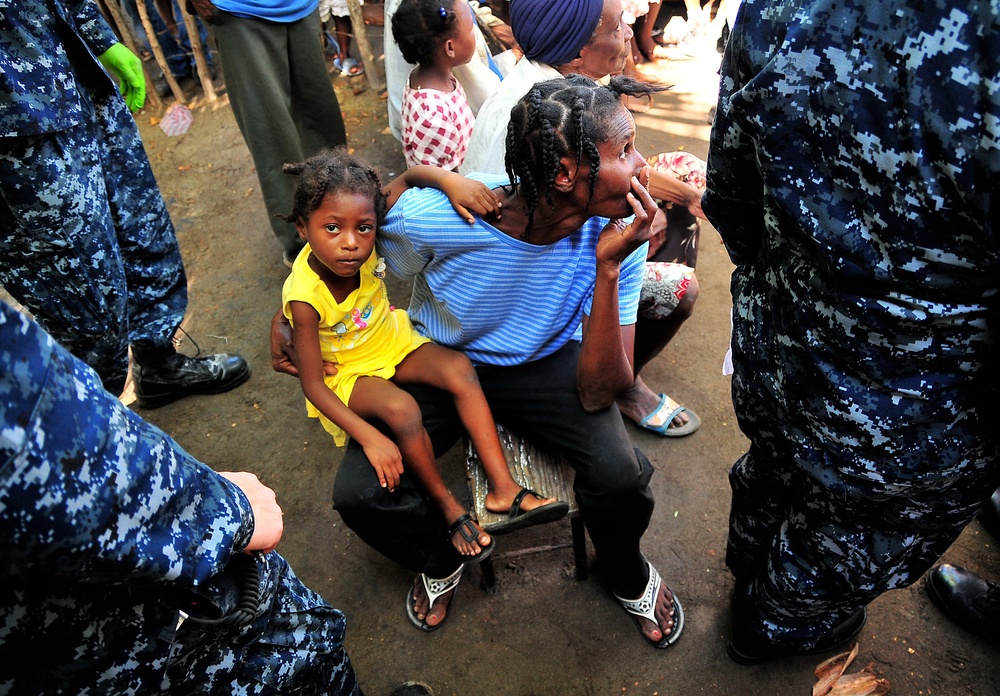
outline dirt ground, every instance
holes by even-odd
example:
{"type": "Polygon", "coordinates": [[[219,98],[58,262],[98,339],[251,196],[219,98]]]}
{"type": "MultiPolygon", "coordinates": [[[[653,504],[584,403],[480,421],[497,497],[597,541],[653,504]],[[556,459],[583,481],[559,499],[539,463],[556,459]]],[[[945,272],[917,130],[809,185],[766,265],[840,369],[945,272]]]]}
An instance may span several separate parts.
{"type": "MultiPolygon", "coordinates": [[[[725,654],[732,580],[724,564],[729,495],[726,472],[747,445],[736,424],[721,365],[729,334],[729,262],[715,230],[704,225],[698,269],[702,293],[694,316],[645,374],[647,382],[696,410],[704,422],[699,432],[684,439],[664,439],[632,427],[635,445],[647,453],[657,470],[652,482],[657,504],[643,549],[684,602],[687,623],[680,643],[664,652],[645,645],[632,622],[595,579],[575,580],[571,548],[521,555],[519,549],[570,542],[568,521],[498,539],[498,588],[492,595],[478,587],[479,570],[468,571],[447,623],[438,633],[421,634],[407,622],[403,605],[412,575],[375,553],[346,528],[331,507],[330,492],[341,454],[316,422],[307,419],[298,383],[270,370],[267,331],[287,272],[268,226],[252,162],[228,106],[197,108],[190,132],[171,138],[150,123],[151,113],[138,116],[149,156],[179,232],[189,278],[190,309],[184,326],[205,352],[232,351],[247,357],[254,371],[248,384],[214,397],[194,397],[142,415],[168,432],[192,454],[218,470],[251,470],[276,490],[287,528],[279,548],[305,581],[347,614],[347,646],[366,694],[379,695],[407,679],[423,679],[439,694],[596,694],[666,694],[774,695],[809,694],[818,658],[804,657],[753,668],[737,666],[725,654]]],[[[876,673],[892,682],[892,694],[1000,694],[996,649],[951,626],[927,599],[920,584],[884,596],[872,604],[852,673],[872,661],[876,673]]],[[[679,86],[658,98],[651,112],[637,116],[639,148],[646,154],[683,148],[705,157],[709,128],[706,117],[717,84],[713,65],[667,64],[652,75],[679,86]]],[[[385,104],[372,89],[355,96],[345,78],[334,78],[353,148],[391,178],[405,166],[398,143],[386,133],[385,104]]],[[[991,537],[973,522],[945,558],[1000,579],[1000,559],[991,537]]],[[[466,491],[461,457],[455,450],[440,462],[457,491],[466,491]]],[[[394,282],[389,290],[397,305],[404,304],[408,289],[394,282]]]]}

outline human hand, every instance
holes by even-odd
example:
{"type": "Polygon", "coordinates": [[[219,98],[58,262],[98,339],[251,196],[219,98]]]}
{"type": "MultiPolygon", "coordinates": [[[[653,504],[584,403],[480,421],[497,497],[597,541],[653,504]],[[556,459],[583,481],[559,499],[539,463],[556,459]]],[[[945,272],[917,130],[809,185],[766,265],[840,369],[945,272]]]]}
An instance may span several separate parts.
{"type": "MultiPolygon", "coordinates": [[[[272,317],[270,333],[270,348],[272,369],[276,372],[287,374],[297,378],[299,374],[296,364],[296,356],[293,342],[292,327],[286,316],[280,310],[272,317]]],[[[331,376],[337,374],[337,366],[333,363],[324,361],[324,374],[331,376]]]]}
{"type": "Polygon", "coordinates": [[[471,225],[475,222],[474,213],[482,217],[493,215],[498,221],[501,216],[501,202],[495,193],[483,183],[456,174],[452,176],[447,176],[441,183],[441,189],[449,199],[457,213],[471,225]]]}
{"type": "Polygon", "coordinates": [[[656,203],[648,191],[650,166],[645,166],[638,177],[632,176],[631,191],[625,196],[633,210],[634,218],[630,225],[622,219],[611,220],[601,233],[596,252],[598,262],[612,263],[618,266],[630,254],[652,237],[652,224],[657,207],[656,203]]]}
{"type": "Polygon", "coordinates": [[[388,438],[377,432],[363,446],[365,453],[376,472],[381,486],[392,492],[398,486],[403,469],[401,453],[396,445],[388,438]]]}
{"type": "Polygon", "coordinates": [[[686,207],[689,213],[700,219],[707,219],[702,209],[701,203],[702,191],[692,186],[688,185],[692,190],[692,194],[690,198],[686,203],[686,207]]]}
{"type": "Polygon", "coordinates": [[[98,57],[99,60],[108,72],[119,81],[119,90],[125,100],[126,104],[132,112],[142,108],[145,100],[146,90],[145,78],[143,73],[141,60],[122,43],[116,43],[98,57]]]}
{"type": "Polygon", "coordinates": [[[223,477],[239,487],[249,501],[254,515],[254,531],[248,544],[242,552],[247,553],[255,551],[266,553],[273,551],[282,536],[283,529],[282,512],[277,503],[274,491],[261,483],[255,474],[247,472],[217,472],[223,477]]]}
{"type": "Polygon", "coordinates": [[[205,21],[210,24],[215,22],[217,9],[211,0],[187,0],[185,10],[192,15],[197,14],[205,21]]]}

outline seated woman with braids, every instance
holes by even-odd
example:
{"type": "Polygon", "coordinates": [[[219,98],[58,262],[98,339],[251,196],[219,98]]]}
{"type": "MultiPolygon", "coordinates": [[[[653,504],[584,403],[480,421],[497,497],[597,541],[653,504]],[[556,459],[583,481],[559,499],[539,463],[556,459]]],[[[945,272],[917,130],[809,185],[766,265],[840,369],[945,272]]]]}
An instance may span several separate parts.
{"type": "MultiPolygon", "coordinates": [[[[631,386],[634,328],[650,226],[656,204],[647,191],[649,168],[634,146],[635,124],[620,97],[646,95],[658,88],[617,76],[606,87],[576,75],[539,83],[514,107],[507,137],[507,177],[476,177],[494,190],[502,204],[502,214],[464,220],[437,189],[411,188],[397,196],[380,231],[379,251],[394,274],[415,279],[409,313],[416,330],[439,344],[465,352],[476,367],[481,386],[496,419],[527,439],[561,451],[575,469],[574,491],[609,587],[651,644],[664,649],[678,640],[683,626],[683,608],[639,548],[654,506],[649,484],[653,469],[647,458],[632,447],[614,399],[631,386]]],[[[417,573],[406,607],[410,620],[423,631],[441,627],[460,580],[464,561],[448,540],[445,524],[413,476],[404,471],[394,492],[380,486],[361,446],[349,443],[334,484],[334,504],[346,524],[375,550],[417,573]]],[[[438,455],[452,447],[462,435],[461,422],[447,393],[419,385],[403,385],[421,406],[426,430],[438,455]]]]}

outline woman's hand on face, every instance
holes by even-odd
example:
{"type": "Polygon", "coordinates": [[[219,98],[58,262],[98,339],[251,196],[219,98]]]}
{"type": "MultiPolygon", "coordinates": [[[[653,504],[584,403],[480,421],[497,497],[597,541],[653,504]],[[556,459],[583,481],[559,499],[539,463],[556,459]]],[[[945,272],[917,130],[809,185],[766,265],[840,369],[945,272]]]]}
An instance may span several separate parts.
{"type": "Polygon", "coordinates": [[[474,214],[483,217],[492,216],[499,221],[501,214],[501,204],[499,199],[489,187],[482,183],[456,174],[448,177],[442,182],[441,189],[446,194],[457,213],[471,225],[475,222],[474,214]]]}
{"type": "Polygon", "coordinates": [[[603,231],[597,247],[597,258],[599,262],[604,261],[619,264],[630,254],[650,239],[652,232],[652,222],[658,205],[647,190],[650,168],[645,166],[638,177],[633,176],[631,190],[627,195],[627,199],[633,210],[634,218],[630,224],[621,219],[611,220],[603,231]]]}

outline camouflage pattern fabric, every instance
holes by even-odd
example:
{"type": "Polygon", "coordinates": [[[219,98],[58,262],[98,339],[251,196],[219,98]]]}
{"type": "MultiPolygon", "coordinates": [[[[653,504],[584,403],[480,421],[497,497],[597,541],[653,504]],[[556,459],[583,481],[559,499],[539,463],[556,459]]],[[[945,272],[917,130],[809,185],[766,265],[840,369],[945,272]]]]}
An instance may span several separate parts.
{"type": "Polygon", "coordinates": [[[103,389],[96,373],[56,344],[37,324],[0,302],[0,694],[116,694],[203,693],[226,694],[358,694],[352,667],[343,648],[344,617],[301,583],[277,553],[262,556],[257,565],[261,583],[259,607],[244,629],[210,628],[189,619],[177,628],[181,600],[196,586],[211,586],[215,577],[247,544],[253,532],[252,507],[239,489],[190,456],[161,431],[142,420],[103,389]]]}
{"type": "Polygon", "coordinates": [[[0,189],[0,282],[58,341],[97,370],[109,390],[119,393],[127,377],[128,344],[142,341],[152,346],[167,346],[187,309],[186,280],[175,233],[132,117],[95,56],[114,42],[94,3],[27,0],[10,9],[0,0],[0,189]]]}
{"type": "Polygon", "coordinates": [[[883,592],[913,583],[947,548],[998,484],[1000,437],[992,419],[998,396],[998,316],[1000,300],[1000,253],[995,233],[1000,207],[1000,8],[998,0],[862,2],[858,0],[745,0],[724,57],[717,119],[712,133],[704,211],[722,235],[734,263],[733,399],[739,423],[752,445],[730,472],[733,495],[727,558],[752,630],[773,643],[809,647],[828,629],[883,592]]]}

